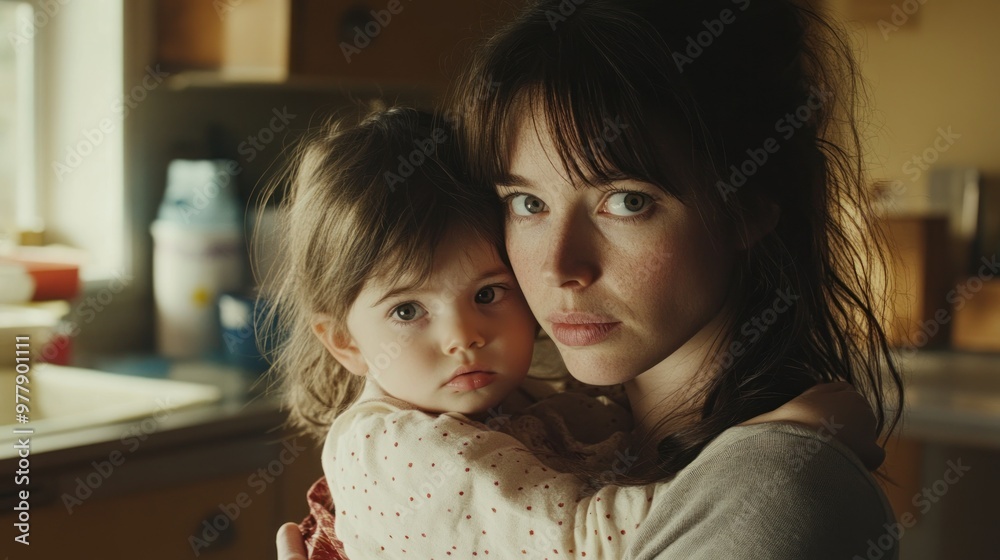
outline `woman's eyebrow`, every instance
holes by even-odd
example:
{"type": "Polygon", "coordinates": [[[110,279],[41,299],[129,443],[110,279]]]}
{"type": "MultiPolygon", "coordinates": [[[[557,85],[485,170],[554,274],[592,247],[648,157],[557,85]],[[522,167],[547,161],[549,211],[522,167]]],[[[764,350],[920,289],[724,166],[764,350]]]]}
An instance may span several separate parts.
{"type": "MultiPolygon", "coordinates": [[[[605,190],[613,185],[613,183],[628,181],[638,181],[641,180],[623,173],[615,173],[605,177],[600,178],[589,175],[574,183],[577,186],[585,186],[605,190]]],[[[518,188],[528,190],[537,189],[535,183],[520,175],[512,174],[497,182],[496,189],[509,189],[518,188]]]]}
{"type": "Polygon", "coordinates": [[[535,188],[535,184],[522,176],[515,174],[507,175],[503,180],[497,182],[496,188],[519,188],[530,189],[535,188]]]}

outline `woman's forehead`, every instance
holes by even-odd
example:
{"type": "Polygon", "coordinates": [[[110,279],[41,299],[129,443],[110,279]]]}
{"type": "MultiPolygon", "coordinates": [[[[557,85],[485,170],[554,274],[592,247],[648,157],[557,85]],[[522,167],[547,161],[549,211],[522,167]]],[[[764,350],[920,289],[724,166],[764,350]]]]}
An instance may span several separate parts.
{"type": "Polygon", "coordinates": [[[535,183],[550,181],[557,178],[567,183],[592,186],[627,177],[624,173],[608,168],[609,161],[596,166],[592,156],[605,157],[580,149],[574,149],[573,142],[557,142],[556,137],[558,133],[543,115],[536,111],[519,117],[512,127],[512,134],[505,167],[495,183],[500,186],[531,188],[539,185],[535,183]],[[595,173],[595,168],[600,168],[601,174],[595,173]]]}

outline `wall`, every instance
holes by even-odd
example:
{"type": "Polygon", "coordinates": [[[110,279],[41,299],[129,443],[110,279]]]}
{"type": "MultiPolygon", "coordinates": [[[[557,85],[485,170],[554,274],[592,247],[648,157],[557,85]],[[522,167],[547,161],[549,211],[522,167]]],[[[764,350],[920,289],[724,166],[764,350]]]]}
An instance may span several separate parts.
{"type": "MultiPolygon", "coordinates": [[[[862,71],[870,86],[873,114],[869,160],[873,177],[902,180],[907,207],[922,209],[926,190],[927,173],[919,173],[914,157],[923,158],[926,149],[933,147],[942,130],[952,132],[956,137],[945,151],[932,150],[925,153],[939,165],[968,165],[977,167],[986,175],[1000,175],[1000,73],[996,62],[1000,53],[1000,33],[996,33],[996,22],[1000,20],[1000,2],[988,0],[830,0],[832,8],[848,18],[868,12],[865,23],[851,23],[855,41],[862,52],[862,71]]],[[[939,147],[948,144],[939,140],[939,147]]]]}

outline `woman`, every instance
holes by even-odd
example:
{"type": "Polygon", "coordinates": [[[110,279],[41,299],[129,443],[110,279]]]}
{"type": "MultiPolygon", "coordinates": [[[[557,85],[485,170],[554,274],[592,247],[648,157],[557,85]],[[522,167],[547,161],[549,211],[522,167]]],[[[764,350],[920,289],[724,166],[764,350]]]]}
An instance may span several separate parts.
{"type": "Polygon", "coordinates": [[[901,381],[879,322],[882,308],[869,282],[879,276],[881,238],[871,215],[854,118],[856,71],[847,44],[819,14],[788,0],[550,1],[535,3],[493,37],[477,57],[457,98],[475,174],[482,184],[493,185],[508,208],[507,243],[512,266],[534,315],[553,338],[572,376],[594,385],[625,384],[646,461],[628,473],[628,482],[669,481],[671,489],[644,525],[628,558],[847,558],[863,554],[893,519],[877,486],[858,461],[828,439],[786,426],[733,426],[777,407],[817,382],[843,380],[860,389],[875,406],[878,433],[890,432],[899,417],[886,418],[887,403],[901,402],[901,381]]]}

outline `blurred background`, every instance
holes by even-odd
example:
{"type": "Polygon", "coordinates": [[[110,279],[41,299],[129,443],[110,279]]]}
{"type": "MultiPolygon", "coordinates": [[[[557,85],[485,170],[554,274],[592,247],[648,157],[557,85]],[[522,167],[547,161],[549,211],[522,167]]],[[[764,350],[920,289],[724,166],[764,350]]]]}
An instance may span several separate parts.
{"type": "MultiPolygon", "coordinates": [[[[30,486],[31,558],[101,551],[105,558],[160,557],[271,558],[276,526],[305,516],[304,491],[321,473],[316,444],[280,428],[285,416],[259,376],[265,367],[254,331],[260,279],[279,259],[271,209],[260,205],[260,190],[279,173],[298,139],[333,114],[352,114],[377,103],[432,107],[441,100],[469,51],[524,1],[450,0],[0,0],[0,248],[0,326],[5,346],[14,334],[30,333],[36,359],[53,365],[36,367],[28,425],[33,427],[30,482],[0,481],[0,522],[17,523],[18,491],[30,486]]],[[[903,525],[898,535],[905,560],[996,557],[1000,497],[1000,122],[998,57],[1000,4],[990,0],[827,0],[824,6],[845,24],[859,57],[868,95],[864,109],[866,158],[887,230],[894,244],[891,337],[904,366],[908,391],[902,435],[890,444],[884,486],[903,525]]],[[[3,402],[13,402],[16,370],[11,360],[0,361],[3,402]]],[[[0,471],[17,471],[16,451],[4,442],[0,471]]],[[[14,405],[3,404],[0,423],[16,422],[14,405]]],[[[860,557],[881,558],[878,543],[860,557]]]]}

